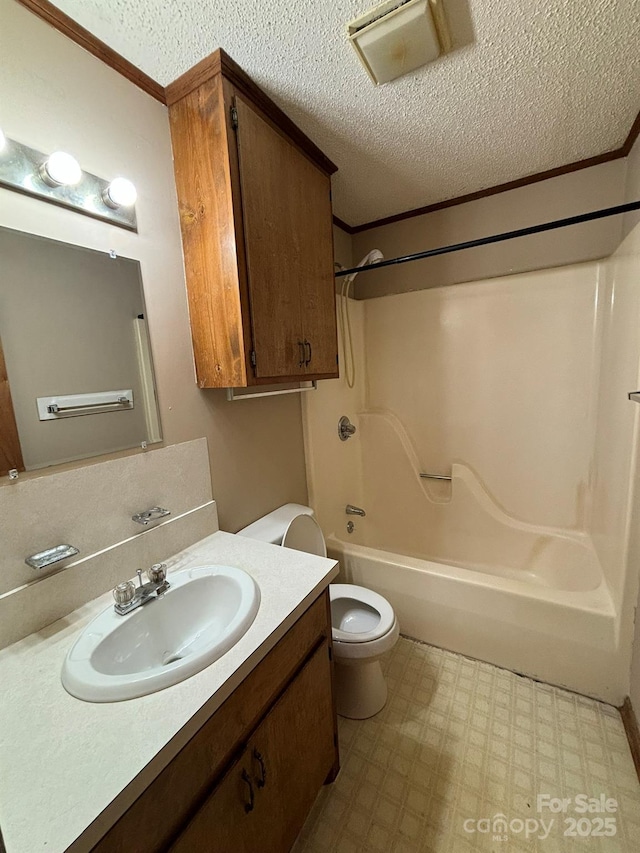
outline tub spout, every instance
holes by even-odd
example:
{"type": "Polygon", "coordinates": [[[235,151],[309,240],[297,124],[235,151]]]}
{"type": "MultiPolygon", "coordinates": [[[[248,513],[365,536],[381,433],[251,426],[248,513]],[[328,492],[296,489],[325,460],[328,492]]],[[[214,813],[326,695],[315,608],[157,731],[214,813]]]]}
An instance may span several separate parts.
{"type": "Polygon", "coordinates": [[[362,517],[366,517],[366,513],[364,509],[348,504],[346,507],[345,511],[347,515],[353,515],[362,517]]]}

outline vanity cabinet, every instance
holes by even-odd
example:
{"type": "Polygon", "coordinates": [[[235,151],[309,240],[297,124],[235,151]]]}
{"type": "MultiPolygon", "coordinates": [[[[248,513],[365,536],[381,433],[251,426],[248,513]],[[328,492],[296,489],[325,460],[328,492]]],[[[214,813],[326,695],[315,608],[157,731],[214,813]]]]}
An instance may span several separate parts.
{"type": "Polygon", "coordinates": [[[169,850],[175,853],[285,853],[291,848],[323,783],[334,779],[339,767],[335,705],[333,693],[331,635],[328,592],[316,600],[269,653],[204,724],[95,847],[92,853],[158,853],[169,850]]]}
{"type": "Polygon", "coordinates": [[[201,388],[238,387],[338,376],[330,175],[336,168],[326,157],[223,51],[218,51],[166,88],[170,119],[197,381],[201,388]]]}
{"type": "Polygon", "coordinates": [[[333,736],[331,694],[327,690],[330,662],[325,647],[319,647],[251,737],[243,752],[170,849],[172,853],[190,853],[214,849],[239,853],[257,853],[261,851],[286,851],[290,849],[333,762],[332,740],[333,736]]]}

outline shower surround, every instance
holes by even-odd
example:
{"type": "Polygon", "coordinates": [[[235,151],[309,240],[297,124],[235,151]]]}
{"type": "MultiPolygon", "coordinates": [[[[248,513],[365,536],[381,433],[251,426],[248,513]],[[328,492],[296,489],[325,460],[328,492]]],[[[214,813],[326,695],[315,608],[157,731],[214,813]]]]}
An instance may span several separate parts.
{"type": "Polygon", "coordinates": [[[620,705],[627,693],[637,569],[629,572],[638,420],[638,408],[625,395],[639,386],[640,326],[640,226],[634,226],[614,255],[604,260],[488,280],[351,302],[357,373],[353,391],[342,379],[324,383],[304,400],[305,434],[310,500],[329,539],[330,554],[340,560],[345,579],[372,588],[390,600],[407,635],[620,705]],[[336,422],[346,413],[359,430],[349,442],[337,440],[336,422]],[[348,535],[344,507],[349,502],[367,509],[348,535]],[[420,478],[420,473],[451,476],[451,482],[420,478]]]}

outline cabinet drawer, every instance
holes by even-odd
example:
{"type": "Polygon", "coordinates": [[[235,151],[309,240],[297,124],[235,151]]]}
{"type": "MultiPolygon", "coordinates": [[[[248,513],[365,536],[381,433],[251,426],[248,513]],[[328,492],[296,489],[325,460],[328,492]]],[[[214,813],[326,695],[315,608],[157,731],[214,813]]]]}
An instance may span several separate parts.
{"type": "Polygon", "coordinates": [[[243,746],[249,735],[319,642],[331,639],[327,591],[316,600],[261,662],[255,668],[93,849],[94,853],[151,853],[167,849],[168,844],[209,793],[216,780],[243,746]]]}
{"type": "Polygon", "coordinates": [[[210,853],[286,853],[291,847],[320,788],[331,770],[335,757],[329,644],[326,640],[315,652],[253,734],[246,748],[171,847],[169,853],[192,853],[205,850],[210,853]]]}

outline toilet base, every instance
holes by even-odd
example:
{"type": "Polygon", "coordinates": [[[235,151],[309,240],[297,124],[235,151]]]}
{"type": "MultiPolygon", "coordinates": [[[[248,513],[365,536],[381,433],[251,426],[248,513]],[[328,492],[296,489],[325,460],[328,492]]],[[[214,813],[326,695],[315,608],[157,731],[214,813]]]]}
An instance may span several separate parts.
{"type": "Polygon", "coordinates": [[[347,660],[335,658],[335,683],[337,707],[337,713],[341,716],[352,719],[366,719],[373,716],[383,709],[386,703],[388,692],[387,686],[379,660],[365,661],[361,659],[347,660]]]}

